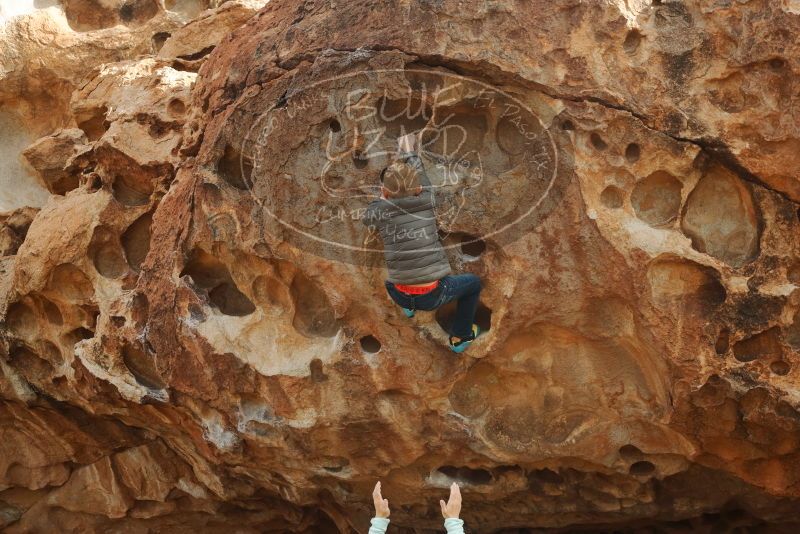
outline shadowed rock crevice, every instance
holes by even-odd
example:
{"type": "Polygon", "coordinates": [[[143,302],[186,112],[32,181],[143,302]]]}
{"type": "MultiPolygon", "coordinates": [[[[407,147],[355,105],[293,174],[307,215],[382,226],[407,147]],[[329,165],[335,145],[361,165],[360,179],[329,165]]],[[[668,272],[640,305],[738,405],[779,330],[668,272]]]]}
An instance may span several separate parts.
{"type": "Polygon", "coordinates": [[[68,23],[75,31],[84,32],[113,27],[118,24],[135,25],[141,24],[154,17],[159,11],[159,4],[157,0],[64,0],[63,4],[68,23]]]}
{"type": "MultiPolygon", "coordinates": [[[[447,332],[452,332],[452,328],[455,318],[457,307],[457,301],[452,301],[438,308],[435,313],[435,318],[440,327],[447,332]]],[[[478,306],[474,321],[480,328],[482,332],[488,332],[491,328],[492,310],[481,302],[478,306]]]]}
{"type": "Polygon", "coordinates": [[[115,176],[112,185],[112,189],[114,197],[120,204],[127,206],[139,206],[147,204],[154,189],[153,184],[149,176],[140,176],[128,173],[115,176]]]}
{"type": "Polygon", "coordinates": [[[781,357],[782,353],[780,334],[780,329],[775,327],[737,342],[733,347],[733,353],[736,359],[741,362],[750,362],[759,359],[768,360],[781,357]]]}
{"type": "Polygon", "coordinates": [[[257,309],[247,296],[240,291],[226,266],[212,255],[198,248],[191,253],[181,275],[190,277],[198,288],[204,291],[210,304],[224,314],[232,316],[244,316],[252,313],[257,309]]]}
{"type": "Polygon", "coordinates": [[[152,219],[152,213],[147,213],[134,221],[125,231],[121,236],[121,240],[125,253],[125,257],[129,265],[134,271],[138,272],[148,253],[150,248],[150,243],[152,219]]]}
{"type": "Polygon", "coordinates": [[[339,323],[336,318],[334,310],[324,290],[315,282],[301,272],[296,272],[290,285],[290,290],[295,309],[295,313],[292,324],[299,333],[311,337],[332,337],[339,331],[339,323]]]}
{"type": "Polygon", "coordinates": [[[243,156],[240,150],[232,145],[227,145],[222,156],[217,164],[217,171],[223,180],[235,188],[241,190],[245,190],[249,188],[251,183],[251,177],[253,170],[253,164],[249,157],[243,156]]]}
{"type": "Polygon", "coordinates": [[[725,302],[727,297],[727,292],[721,281],[721,275],[713,268],[701,265],[689,260],[672,256],[662,256],[652,261],[648,267],[647,273],[651,294],[655,303],[664,309],[668,309],[678,304],[695,313],[707,313],[717,308],[725,302]]]}
{"type": "Polygon", "coordinates": [[[125,274],[128,270],[128,266],[118,236],[111,229],[104,227],[98,227],[95,230],[89,249],[89,253],[96,270],[103,276],[107,278],[118,278],[125,274]]]}
{"type": "Polygon", "coordinates": [[[85,110],[76,115],[76,119],[78,126],[85,134],[89,141],[98,141],[105,133],[109,129],[110,123],[106,118],[108,111],[107,107],[103,106],[85,110]]]}
{"type": "Polygon", "coordinates": [[[145,387],[153,389],[164,389],[166,384],[157,370],[153,357],[148,354],[139,347],[133,344],[126,344],[122,350],[122,357],[124,364],[139,384],[145,387]]]}
{"type": "Polygon", "coordinates": [[[450,481],[465,485],[483,485],[492,483],[493,479],[492,473],[485,469],[478,469],[466,467],[458,467],[450,465],[445,465],[436,470],[439,474],[443,475],[450,481]]]}

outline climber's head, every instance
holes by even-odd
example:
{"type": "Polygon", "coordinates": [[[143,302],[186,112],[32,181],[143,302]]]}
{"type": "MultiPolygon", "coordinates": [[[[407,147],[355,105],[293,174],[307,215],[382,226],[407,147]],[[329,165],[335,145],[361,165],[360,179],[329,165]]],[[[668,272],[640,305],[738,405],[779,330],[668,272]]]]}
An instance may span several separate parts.
{"type": "Polygon", "coordinates": [[[399,161],[395,161],[391,164],[382,170],[380,175],[383,195],[387,198],[399,198],[418,195],[422,192],[422,188],[419,177],[417,172],[403,162],[399,161]]]}

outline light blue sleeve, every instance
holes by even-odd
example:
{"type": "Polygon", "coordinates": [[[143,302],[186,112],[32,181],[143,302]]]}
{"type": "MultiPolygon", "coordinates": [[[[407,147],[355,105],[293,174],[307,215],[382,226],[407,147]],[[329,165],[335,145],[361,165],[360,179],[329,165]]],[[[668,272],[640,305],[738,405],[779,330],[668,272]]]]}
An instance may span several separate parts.
{"type": "Polygon", "coordinates": [[[446,530],[447,534],[464,534],[463,526],[464,522],[463,520],[456,518],[447,518],[444,522],[444,526],[446,530]]]}
{"type": "Polygon", "coordinates": [[[371,519],[371,526],[367,534],[383,534],[385,533],[390,521],[388,518],[381,518],[375,517],[371,519]]]}

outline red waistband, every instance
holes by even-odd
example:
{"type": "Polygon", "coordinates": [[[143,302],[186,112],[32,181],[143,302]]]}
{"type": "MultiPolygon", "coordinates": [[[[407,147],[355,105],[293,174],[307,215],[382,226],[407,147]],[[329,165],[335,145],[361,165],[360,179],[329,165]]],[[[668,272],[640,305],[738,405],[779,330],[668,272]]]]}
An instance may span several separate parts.
{"type": "Polygon", "coordinates": [[[404,293],[416,295],[425,294],[435,289],[439,285],[439,280],[437,280],[428,285],[422,286],[413,286],[398,284],[394,284],[395,288],[404,293]]]}

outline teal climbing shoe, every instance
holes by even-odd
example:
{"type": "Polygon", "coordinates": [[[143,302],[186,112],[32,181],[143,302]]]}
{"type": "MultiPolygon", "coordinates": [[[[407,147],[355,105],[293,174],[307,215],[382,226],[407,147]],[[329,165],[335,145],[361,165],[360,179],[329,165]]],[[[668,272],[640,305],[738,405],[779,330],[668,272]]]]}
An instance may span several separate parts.
{"type": "Polygon", "coordinates": [[[452,335],[449,339],[449,345],[452,351],[458,353],[463,353],[479,335],[480,335],[481,331],[477,324],[473,324],[472,331],[472,337],[463,339],[459,342],[453,344],[452,335]]]}
{"type": "Polygon", "coordinates": [[[403,312],[406,316],[406,317],[410,318],[414,317],[415,313],[415,311],[407,308],[402,308],[403,312]]]}

